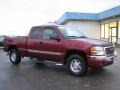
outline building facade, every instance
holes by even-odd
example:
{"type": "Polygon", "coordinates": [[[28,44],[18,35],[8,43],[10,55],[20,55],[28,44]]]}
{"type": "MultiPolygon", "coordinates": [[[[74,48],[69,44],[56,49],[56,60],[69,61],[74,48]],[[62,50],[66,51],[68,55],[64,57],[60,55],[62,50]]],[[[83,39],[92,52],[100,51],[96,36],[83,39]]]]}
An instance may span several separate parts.
{"type": "Polygon", "coordinates": [[[120,6],[113,8],[109,10],[104,11],[99,13],[84,13],[70,12],[66,12],[58,21],[57,19],[57,24],[62,25],[70,25],[77,26],[81,32],[82,32],[87,36],[93,38],[97,38],[109,41],[115,44],[120,44],[120,6]]]}

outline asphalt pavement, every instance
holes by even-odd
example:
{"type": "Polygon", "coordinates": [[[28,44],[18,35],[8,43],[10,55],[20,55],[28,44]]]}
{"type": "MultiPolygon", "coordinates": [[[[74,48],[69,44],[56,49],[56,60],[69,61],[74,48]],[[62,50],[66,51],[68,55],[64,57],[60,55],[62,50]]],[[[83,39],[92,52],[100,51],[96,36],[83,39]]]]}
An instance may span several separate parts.
{"type": "Polygon", "coordinates": [[[1,49],[0,52],[0,90],[120,90],[120,52],[119,54],[120,49],[117,49],[118,53],[118,58],[117,56],[116,60],[113,65],[105,67],[106,68],[100,69],[89,69],[88,73],[83,77],[75,77],[68,74],[66,70],[63,66],[59,66],[51,64],[43,64],[37,63],[33,61],[28,58],[24,58],[19,65],[15,65],[11,64],[9,60],[9,56],[4,52],[1,49]]]}

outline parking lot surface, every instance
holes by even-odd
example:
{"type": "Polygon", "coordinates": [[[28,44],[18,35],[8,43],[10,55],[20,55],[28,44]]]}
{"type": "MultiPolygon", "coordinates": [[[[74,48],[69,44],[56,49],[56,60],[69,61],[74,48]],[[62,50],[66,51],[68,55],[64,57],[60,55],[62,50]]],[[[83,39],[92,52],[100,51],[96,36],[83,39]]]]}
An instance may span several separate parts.
{"type": "Polygon", "coordinates": [[[120,90],[120,53],[120,49],[117,49],[118,53],[118,58],[117,56],[116,60],[113,65],[106,67],[102,69],[89,69],[87,74],[83,77],[75,77],[68,74],[63,66],[58,66],[51,64],[43,64],[37,63],[33,61],[28,58],[24,58],[19,65],[15,65],[11,64],[9,60],[9,56],[7,56],[5,52],[2,51],[2,49],[0,49],[0,90],[120,90]]]}

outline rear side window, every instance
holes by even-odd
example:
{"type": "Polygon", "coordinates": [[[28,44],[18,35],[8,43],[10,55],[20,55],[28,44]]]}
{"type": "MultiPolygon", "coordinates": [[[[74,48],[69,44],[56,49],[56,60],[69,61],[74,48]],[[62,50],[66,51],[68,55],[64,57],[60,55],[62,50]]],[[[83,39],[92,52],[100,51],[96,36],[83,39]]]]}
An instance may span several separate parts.
{"type": "Polygon", "coordinates": [[[33,29],[32,27],[31,35],[31,39],[38,39],[40,35],[40,27],[34,27],[33,29]]]}

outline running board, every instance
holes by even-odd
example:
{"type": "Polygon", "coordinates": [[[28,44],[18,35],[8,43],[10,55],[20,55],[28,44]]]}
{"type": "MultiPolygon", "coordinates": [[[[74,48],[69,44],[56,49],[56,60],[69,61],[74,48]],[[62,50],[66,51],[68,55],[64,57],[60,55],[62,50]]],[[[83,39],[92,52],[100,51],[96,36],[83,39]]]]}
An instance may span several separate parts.
{"type": "Polygon", "coordinates": [[[63,66],[63,64],[61,63],[51,61],[41,60],[33,60],[39,63],[49,63],[61,66],[63,66]]]}

